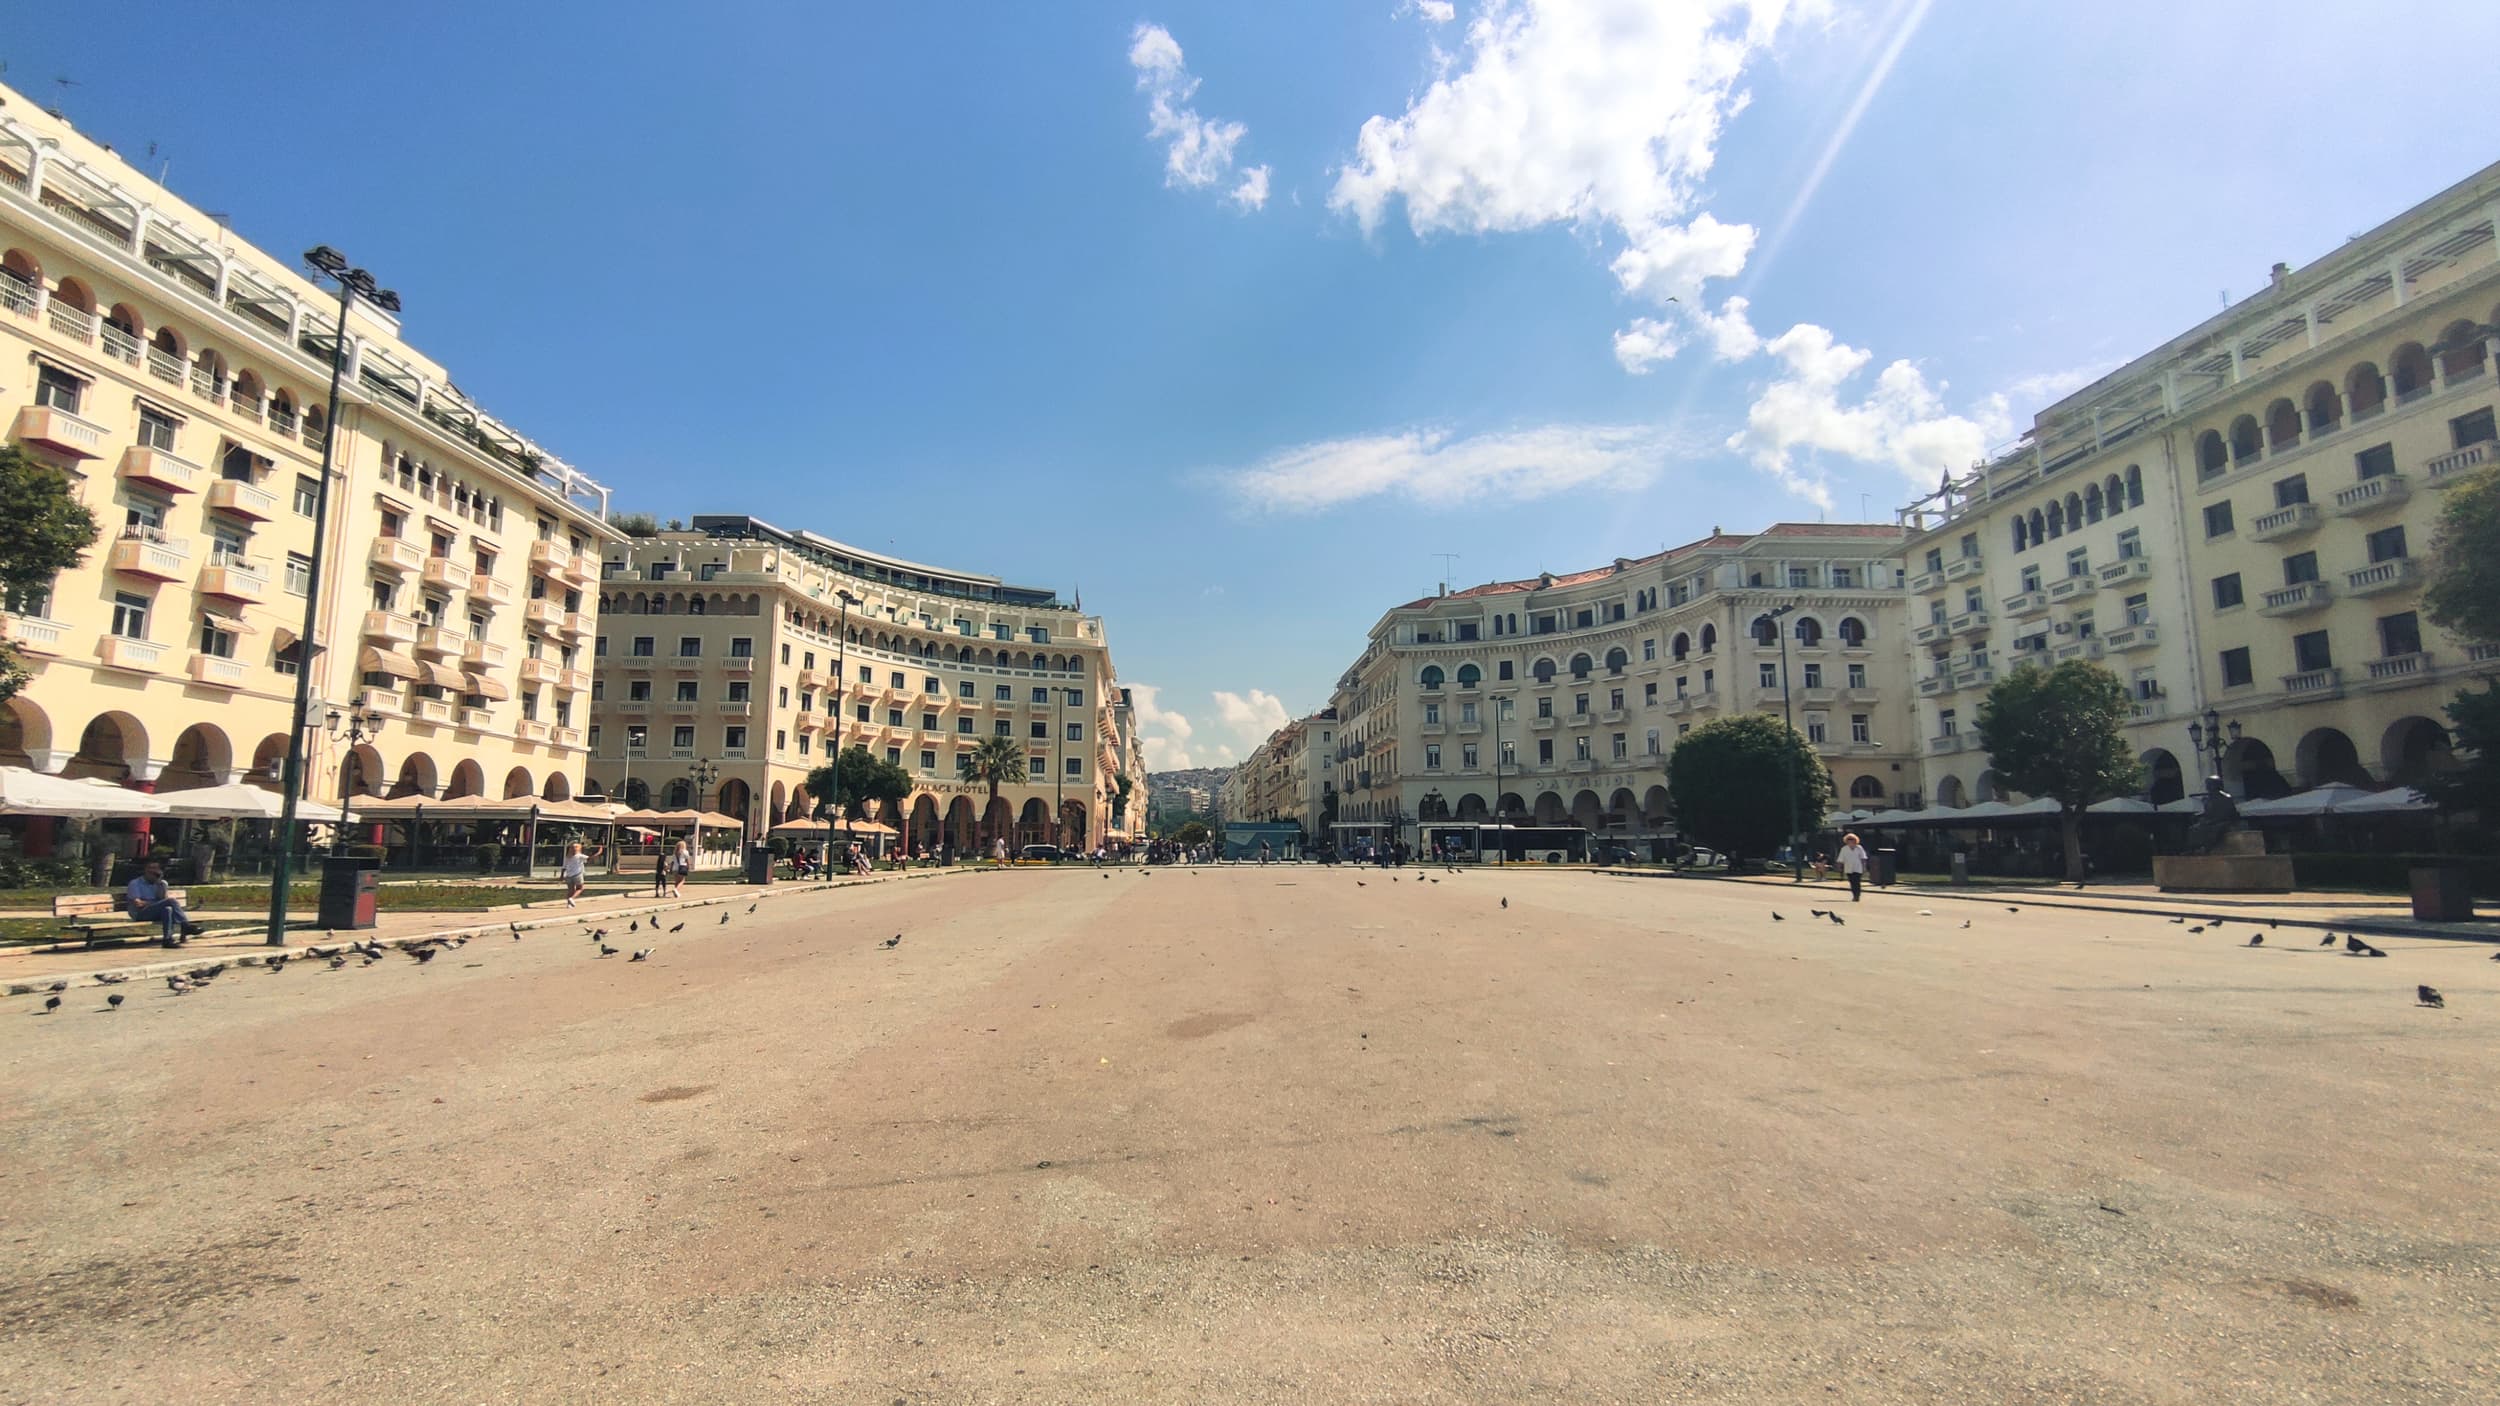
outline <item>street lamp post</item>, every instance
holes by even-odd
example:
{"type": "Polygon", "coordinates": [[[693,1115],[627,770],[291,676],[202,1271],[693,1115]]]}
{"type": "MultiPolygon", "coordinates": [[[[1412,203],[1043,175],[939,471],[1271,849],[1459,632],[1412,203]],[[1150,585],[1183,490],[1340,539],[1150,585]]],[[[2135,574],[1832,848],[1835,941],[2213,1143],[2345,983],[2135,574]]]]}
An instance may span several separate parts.
{"type": "Polygon", "coordinates": [[[1800,818],[1797,811],[1797,792],[1794,757],[1795,732],[1787,644],[1787,631],[1780,626],[1781,620],[1797,608],[1793,602],[1773,609],[1769,616],[1780,646],[1780,680],[1782,689],[1784,722],[1791,735],[1788,745],[1783,746],[1782,756],[1789,815],[1789,833],[1791,849],[1792,883],[1801,883],[1804,869],[1802,852],[1798,847],[1800,835],[1800,818]]]}
{"type": "MultiPolygon", "coordinates": [[[[862,601],[846,589],[837,589],[840,612],[837,634],[837,658],[832,693],[833,723],[831,764],[834,776],[833,816],[828,820],[822,856],[825,870],[830,871],[833,821],[841,819],[842,793],[840,770],[845,687],[847,683],[847,616],[850,607],[862,601]]],[[[819,814],[823,815],[824,808],[820,803],[819,814]]]]}
{"type": "Polygon", "coordinates": [[[689,773],[692,790],[690,805],[696,816],[690,826],[689,840],[691,865],[700,854],[701,815],[708,807],[705,801],[721,770],[712,759],[702,758],[696,760],[689,773]]]}
{"type": "Polygon", "coordinates": [[[344,724],[346,749],[341,755],[340,772],[340,820],[333,830],[331,857],[342,855],[350,804],[350,775],[348,762],[357,746],[364,740],[378,735],[386,718],[379,710],[354,706],[344,711],[334,707],[327,710],[324,721],[327,733],[334,739],[338,738],[344,724]]]}
{"type": "MultiPolygon", "coordinates": [[[[1493,780],[1495,795],[1493,799],[1492,812],[1495,825],[1499,827],[1506,824],[1501,810],[1503,750],[1501,724],[1510,700],[1510,694],[1487,694],[1493,706],[1494,751],[1493,780]]],[[[1507,865],[1506,831],[1497,828],[1497,866],[1507,865]]],[[[1481,846],[1478,853],[1479,861],[1481,856],[1481,846]]]]}
{"type": "Polygon", "coordinates": [[[2216,709],[2208,708],[2200,721],[2192,719],[2188,725],[2193,753],[2210,758],[2207,793],[2210,801],[2210,794],[2222,776],[2223,760],[2228,747],[2239,742],[2243,732],[2242,724],[2236,719],[2224,721],[2216,709]]]}
{"type": "Polygon", "coordinates": [[[339,252],[325,245],[307,251],[303,259],[318,277],[332,280],[340,290],[320,468],[316,487],[310,560],[298,654],[288,747],[284,764],[279,835],[265,940],[270,945],[284,946],[291,878],[293,837],[299,796],[306,782],[306,748],[312,708],[312,675],[332,477],[340,434],[340,401],[347,349],[348,322],[354,298],[361,296],[384,311],[397,313],[401,305],[396,293],[379,287],[369,271],[351,266],[339,252]]]}
{"type": "Polygon", "coordinates": [[[1054,687],[1053,752],[1051,759],[1054,771],[1054,795],[1053,830],[1057,838],[1065,841],[1064,795],[1065,760],[1058,755],[1057,750],[1064,746],[1064,709],[1067,690],[1063,687],[1054,687]]]}

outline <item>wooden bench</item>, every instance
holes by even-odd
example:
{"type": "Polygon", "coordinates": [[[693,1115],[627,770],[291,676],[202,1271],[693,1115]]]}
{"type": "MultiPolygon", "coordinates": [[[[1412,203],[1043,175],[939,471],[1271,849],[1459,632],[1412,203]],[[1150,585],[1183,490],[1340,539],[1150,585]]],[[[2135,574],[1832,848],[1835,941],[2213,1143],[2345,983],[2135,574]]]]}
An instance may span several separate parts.
{"type": "MultiPolygon", "coordinates": [[[[126,896],[114,892],[58,896],[52,902],[52,916],[61,921],[64,938],[58,946],[64,948],[75,942],[90,950],[99,945],[160,939],[164,929],[160,919],[138,919],[127,916],[126,896]]],[[[166,897],[178,904],[187,904],[188,890],[169,887],[166,897]]]]}

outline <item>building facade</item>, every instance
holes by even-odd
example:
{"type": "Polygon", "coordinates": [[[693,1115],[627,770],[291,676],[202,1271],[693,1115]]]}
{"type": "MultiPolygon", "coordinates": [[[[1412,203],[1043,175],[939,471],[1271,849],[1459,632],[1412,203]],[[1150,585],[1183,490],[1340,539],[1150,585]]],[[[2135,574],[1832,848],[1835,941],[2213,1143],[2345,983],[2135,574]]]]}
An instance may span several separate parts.
{"type": "Polygon", "coordinates": [[[1291,722],[1276,730],[1235,769],[1227,784],[1234,790],[1238,810],[1228,813],[1228,819],[1299,824],[1306,836],[1317,837],[1324,831],[1324,806],[1334,784],[1331,760],[1335,747],[1336,719],[1332,708],[1291,722]]]}
{"type": "Polygon", "coordinates": [[[1919,803],[1901,528],[1886,524],[1780,524],[1751,535],[1721,533],[1662,553],[1581,572],[1493,583],[1410,602],[1387,611],[1332,696],[1338,741],[1320,759],[1320,788],[1336,792],[1335,823],[1406,831],[1419,820],[1504,820],[1579,827],[1637,848],[1670,837],[1666,761],[1677,739],[1704,721],[1738,712],[1765,711],[1787,715],[1832,769],[1844,805],[1881,806],[1919,803]]]}
{"type": "Polygon", "coordinates": [[[310,670],[317,714],[359,705],[384,719],[378,735],[353,745],[316,725],[305,790],[319,800],[342,793],[571,797],[584,771],[597,560],[609,540],[604,489],[479,409],[401,335],[395,317],[362,303],[342,330],[335,296],[13,93],[0,106],[0,385],[12,443],[64,474],[103,531],[84,561],[31,598],[7,602],[0,627],[33,668],[29,685],[0,708],[0,763],[169,791],[247,778],[275,789],[287,744],[297,670],[310,670]],[[324,550],[314,561],[314,515],[325,443],[335,455],[324,550]],[[332,356],[343,335],[346,370],[337,424],[325,420],[332,356]],[[309,658],[303,648],[304,598],[317,571],[322,609],[309,658]]]}
{"type": "Polygon", "coordinates": [[[1923,751],[1935,801],[1962,805],[2003,795],[1971,730],[1978,700],[2000,667],[2028,659],[2096,658],[2126,678],[2136,699],[2131,735],[2155,802],[2197,793],[2217,759],[2186,731],[2211,709],[2223,732],[2220,773],[2234,795],[2264,797],[2336,780],[2365,786],[2415,780],[2448,760],[2441,706],[2493,660],[2430,626],[2418,601],[2443,490],[2497,462],[2493,362],[2500,357],[2500,166],[2490,167],[2298,271],[2277,264],[2269,287],[2042,412],[2019,444],[1902,512],[1909,528],[1923,751]]]}
{"type": "Polygon", "coordinates": [[[743,516],[697,516],[689,529],[626,539],[605,560],[592,721],[592,793],[672,808],[688,804],[738,816],[757,829],[813,814],[806,776],[854,744],[901,766],[914,777],[914,796],[888,820],[911,847],[976,852],[1000,834],[1013,844],[1124,841],[1142,829],[1146,797],[1133,709],[1117,682],[1101,621],[1045,591],[892,558],[743,516]],[[989,736],[1012,738],[1024,747],[1029,772],[991,800],[986,784],[958,780],[957,756],[989,736]],[[709,786],[696,785],[704,764],[715,772],[709,786]]]}

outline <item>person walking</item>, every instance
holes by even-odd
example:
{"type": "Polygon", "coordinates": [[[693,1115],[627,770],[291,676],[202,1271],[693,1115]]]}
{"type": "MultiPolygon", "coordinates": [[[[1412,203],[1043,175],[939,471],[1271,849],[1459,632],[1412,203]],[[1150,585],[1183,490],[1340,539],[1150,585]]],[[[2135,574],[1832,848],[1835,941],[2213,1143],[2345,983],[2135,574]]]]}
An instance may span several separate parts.
{"type": "Polygon", "coordinates": [[[684,885],[692,866],[692,853],[688,841],[682,838],[677,840],[670,853],[668,865],[670,884],[670,897],[682,897],[684,885]]]}
{"type": "Polygon", "coordinates": [[[138,920],[161,920],[163,944],[170,947],[203,931],[200,925],[190,920],[185,909],[171,898],[160,859],[150,858],[144,862],[140,873],[132,878],[126,887],[125,898],[131,917],[138,920]]]}
{"type": "Polygon", "coordinates": [[[560,863],[560,877],[566,889],[566,903],[568,907],[578,906],[578,900],[586,887],[587,864],[605,849],[599,846],[586,854],[580,841],[568,843],[560,863]]]}
{"type": "Polygon", "coordinates": [[[1838,858],[1849,886],[1853,902],[1861,901],[1862,885],[1867,866],[1868,854],[1856,833],[1844,835],[1838,858]]]}

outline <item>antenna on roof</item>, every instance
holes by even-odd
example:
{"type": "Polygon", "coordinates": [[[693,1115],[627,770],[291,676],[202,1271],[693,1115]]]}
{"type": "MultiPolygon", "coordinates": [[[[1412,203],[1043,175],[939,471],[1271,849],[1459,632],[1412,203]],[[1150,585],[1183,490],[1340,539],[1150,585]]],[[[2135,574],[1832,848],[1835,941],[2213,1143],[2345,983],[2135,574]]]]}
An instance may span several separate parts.
{"type": "Polygon", "coordinates": [[[80,82],[64,76],[56,76],[52,81],[62,90],[48,114],[57,119],[65,119],[65,104],[69,89],[78,86],[82,86],[80,82]]]}
{"type": "Polygon", "coordinates": [[[1447,552],[1429,553],[1442,560],[1443,565],[1441,585],[1445,594],[1448,586],[1448,579],[1453,573],[1450,565],[1461,558],[1461,554],[1447,552]]]}

